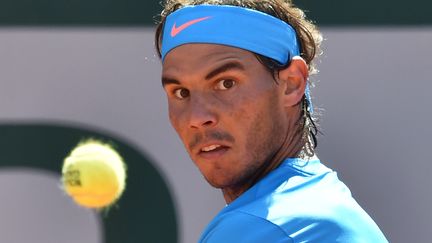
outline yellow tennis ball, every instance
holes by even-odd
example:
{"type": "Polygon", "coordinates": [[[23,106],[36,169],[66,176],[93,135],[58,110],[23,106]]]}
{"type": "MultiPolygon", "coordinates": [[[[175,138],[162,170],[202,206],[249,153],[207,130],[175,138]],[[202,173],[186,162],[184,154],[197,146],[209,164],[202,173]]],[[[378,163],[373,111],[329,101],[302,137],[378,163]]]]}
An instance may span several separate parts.
{"type": "Polygon", "coordinates": [[[121,195],[125,188],[126,178],[126,170],[124,162],[120,155],[109,145],[96,140],[88,140],[79,144],[73,149],[68,157],[64,161],[62,171],[62,180],[64,188],[67,194],[71,196],[78,205],[90,208],[103,208],[111,205],[116,202],[121,195]]]}

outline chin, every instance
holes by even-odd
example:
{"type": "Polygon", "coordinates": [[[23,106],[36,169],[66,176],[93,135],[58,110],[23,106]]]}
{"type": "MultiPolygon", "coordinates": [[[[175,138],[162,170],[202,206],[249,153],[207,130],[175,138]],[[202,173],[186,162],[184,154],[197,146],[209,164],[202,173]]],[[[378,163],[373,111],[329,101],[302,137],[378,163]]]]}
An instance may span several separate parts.
{"type": "Polygon", "coordinates": [[[223,188],[224,186],[225,188],[225,183],[219,179],[208,178],[207,176],[204,176],[205,179],[208,183],[209,184],[213,187],[219,189],[223,188]]]}
{"type": "Polygon", "coordinates": [[[241,176],[236,176],[228,177],[226,173],[222,173],[220,174],[210,174],[212,175],[207,174],[203,174],[206,181],[213,187],[219,189],[221,189],[233,187],[238,187],[235,185],[241,185],[243,180],[242,181],[241,176]]]}
{"type": "Polygon", "coordinates": [[[233,180],[229,178],[226,178],[226,175],[218,175],[212,174],[214,175],[203,174],[205,180],[213,187],[219,189],[221,189],[230,185],[231,185],[233,180]]]}

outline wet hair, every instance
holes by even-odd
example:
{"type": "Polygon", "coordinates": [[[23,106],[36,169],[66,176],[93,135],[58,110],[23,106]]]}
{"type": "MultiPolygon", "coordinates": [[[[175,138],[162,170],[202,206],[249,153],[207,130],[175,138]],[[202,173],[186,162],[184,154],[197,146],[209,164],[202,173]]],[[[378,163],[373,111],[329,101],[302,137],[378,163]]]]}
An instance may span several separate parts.
{"type": "MultiPolygon", "coordinates": [[[[164,8],[160,15],[155,35],[155,47],[160,58],[161,55],[162,34],[166,17],[171,13],[186,6],[206,4],[215,5],[229,5],[248,8],[263,12],[278,18],[292,26],[295,29],[300,46],[300,55],[306,62],[308,66],[309,75],[317,73],[315,62],[317,56],[321,54],[320,46],[322,41],[322,36],[318,29],[311,21],[307,19],[303,11],[295,6],[291,0],[167,0],[163,4],[164,8]]],[[[304,96],[301,102],[302,114],[300,122],[304,133],[303,140],[304,146],[301,152],[308,156],[313,156],[317,143],[317,137],[318,129],[316,119],[316,111],[312,115],[310,101],[304,96]]],[[[276,81],[279,71],[288,67],[290,63],[285,64],[281,64],[275,60],[255,53],[257,58],[273,76],[276,81]]],[[[314,85],[309,79],[309,85],[314,85]]]]}

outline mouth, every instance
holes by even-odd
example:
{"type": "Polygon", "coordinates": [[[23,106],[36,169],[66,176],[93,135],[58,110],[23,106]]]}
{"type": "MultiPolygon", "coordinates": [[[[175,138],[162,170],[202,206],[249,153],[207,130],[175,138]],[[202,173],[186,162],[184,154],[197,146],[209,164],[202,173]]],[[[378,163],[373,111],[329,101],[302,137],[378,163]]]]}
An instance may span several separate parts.
{"type": "Polygon", "coordinates": [[[230,147],[224,145],[218,144],[210,144],[202,147],[201,148],[198,153],[198,156],[202,157],[206,159],[214,159],[219,158],[225,154],[230,148],[230,147]]]}

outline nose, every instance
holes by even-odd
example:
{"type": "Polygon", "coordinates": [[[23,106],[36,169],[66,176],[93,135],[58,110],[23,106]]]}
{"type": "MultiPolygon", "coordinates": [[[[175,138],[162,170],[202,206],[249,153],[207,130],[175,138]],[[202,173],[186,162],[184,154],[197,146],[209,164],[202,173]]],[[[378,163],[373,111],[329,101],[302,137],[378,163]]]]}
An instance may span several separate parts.
{"type": "Polygon", "coordinates": [[[192,98],[190,102],[189,119],[189,127],[192,128],[197,129],[202,128],[211,127],[217,124],[217,116],[215,111],[215,107],[212,106],[208,99],[204,98],[205,97],[201,97],[199,98],[192,98]]]}

